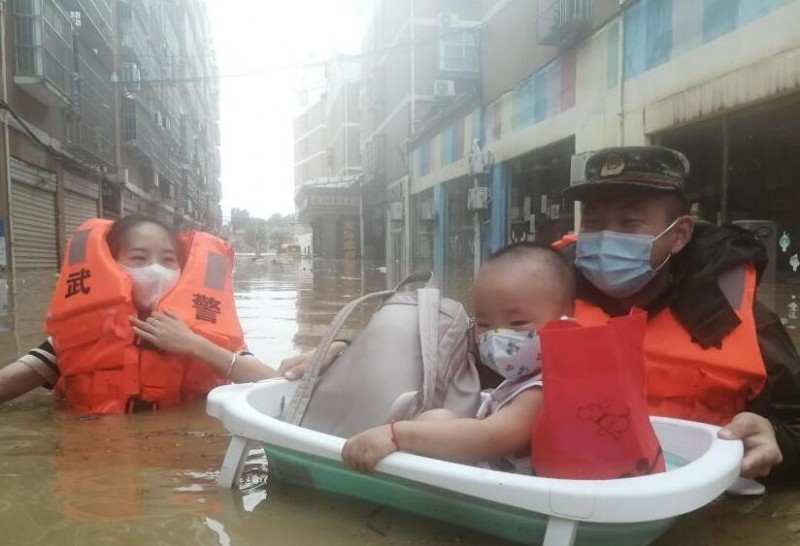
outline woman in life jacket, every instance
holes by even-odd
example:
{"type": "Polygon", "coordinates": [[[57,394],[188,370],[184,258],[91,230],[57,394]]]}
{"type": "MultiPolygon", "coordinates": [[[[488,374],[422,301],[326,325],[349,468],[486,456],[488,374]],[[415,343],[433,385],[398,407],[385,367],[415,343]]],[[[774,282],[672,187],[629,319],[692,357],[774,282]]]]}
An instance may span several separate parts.
{"type": "Polygon", "coordinates": [[[229,382],[250,382],[272,377],[278,374],[246,350],[232,300],[229,254],[218,269],[220,286],[231,298],[227,302],[222,294],[211,308],[197,310],[197,318],[216,319],[207,315],[229,305],[218,326],[199,320],[190,325],[168,306],[177,303],[175,292],[188,291],[187,298],[202,296],[199,285],[211,270],[210,258],[219,257],[228,249],[225,243],[207,234],[195,233],[179,237],[159,219],[133,214],[114,223],[103,220],[90,220],[72,237],[47,320],[48,340],[16,361],[0,369],[0,402],[12,399],[39,386],[54,388],[64,396],[68,407],[86,413],[121,413],[170,406],[199,397],[215,386],[229,382]],[[81,243],[87,262],[77,269],[81,276],[69,270],[77,251],[77,234],[86,234],[81,243]],[[199,271],[198,259],[209,255],[204,271],[199,271]],[[82,296],[88,297],[85,304],[73,304],[82,296]],[[118,296],[121,287],[129,293],[118,296]],[[182,264],[194,268],[181,271],[182,264]],[[212,257],[214,247],[221,250],[212,257]],[[78,305],[70,312],[69,305],[78,305]]]}

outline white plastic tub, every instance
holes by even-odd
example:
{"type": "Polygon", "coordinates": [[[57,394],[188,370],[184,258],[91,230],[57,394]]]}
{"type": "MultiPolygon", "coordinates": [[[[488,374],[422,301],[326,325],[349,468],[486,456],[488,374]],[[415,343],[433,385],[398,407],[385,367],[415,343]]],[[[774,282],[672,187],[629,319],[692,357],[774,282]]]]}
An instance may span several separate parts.
{"type": "Polygon", "coordinates": [[[743,450],[741,442],[720,440],[716,438],[717,427],[675,419],[655,418],[651,420],[666,454],[669,471],[662,474],[618,480],[559,480],[499,472],[403,453],[394,453],[380,462],[374,475],[361,474],[346,467],[339,456],[345,439],[291,425],[278,420],[284,405],[290,399],[296,384],[279,378],[259,383],[219,387],[209,394],[206,412],[220,420],[233,435],[219,475],[219,485],[228,488],[237,485],[247,452],[253,442],[264,443],[271,476],[294,483],[345,494],[462,525],[524,543],[563,546],[577,544],[642,545],[651,543],[680,515],[706,505],[727,489],[737,478],[743,450]]]}

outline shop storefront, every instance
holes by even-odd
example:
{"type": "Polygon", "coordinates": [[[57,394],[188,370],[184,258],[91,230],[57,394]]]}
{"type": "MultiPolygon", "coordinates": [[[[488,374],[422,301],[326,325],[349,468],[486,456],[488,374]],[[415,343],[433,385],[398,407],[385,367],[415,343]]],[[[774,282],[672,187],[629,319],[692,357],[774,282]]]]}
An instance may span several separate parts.
{"type": "Polygon", "coordinates": [[[432,271],[434,266],[433,260],[436,219],[434,204],[433,187],[411,197],[411,222],[412,254],[411,263],[413,271],[432,271]]]}
{"type": "Polygon", "coordinates": [[[312,229],[312,254],[319,257],[352,260],[358,259],[360,246],[359,235],[359,205],[360,197],[354,184],[347,185],[343,183],[336,187],[315,186],[303,188],[297,196],[299,221],[310,225],[312,229]]]}
{"type": "MultiPolygon", "coordinates": [[[[800,162],[800,95],[791,99],[731,114],[712,121],[667,132],[653,138],[657,143],[674,148],[684,153],[692,166],[687,188],[692,214],[697,218],[713,222],[773,221],[769,234],[762,231],[771,255],[775,257],[774,268],[774,282],[800,284],[800,162]]],[[[766,277],[764,281],[773,282],[773,278],[766,277]]]]}
{"type": "Polygon", "coordinates": [[[547,147],[539,149],[511,162],[511,182],[508,194],[508,217],[507,242],[536,241],[544,243],[551,243],[573,230],[574,216],[572,208],[565,205],[560,194],[570,183],[570,162],[575,150],[574,139],[570,138],[547,147]]]}
{"type": "Polygon", "coordinates": [[[446,228],[444,248],[445,268],[445,288],[447,296],[465,303],[470,302],[470,290],[474,277],[474,213],[468,210],[468,197],[469,189],[473,187],[473,180],[467,176],[445,183],[446,201],[446,228]]]}

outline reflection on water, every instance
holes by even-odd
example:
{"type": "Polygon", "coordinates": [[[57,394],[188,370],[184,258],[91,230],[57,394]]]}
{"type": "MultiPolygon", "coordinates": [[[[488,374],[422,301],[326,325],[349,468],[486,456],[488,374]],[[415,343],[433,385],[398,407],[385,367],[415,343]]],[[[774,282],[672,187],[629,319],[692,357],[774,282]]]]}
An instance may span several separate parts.
{"type": "MultiPolygon", "coordinates": [[[[0,407],[0,543],[12,545],[138,545],[142,544],[227,546],[315,544],[495,544],[500,542],[481,534],[384,509],[372,504],[266,481],[266,463],[260,450],[252,452],[245,471],[242,492],[217,491],[214,482],[228,441],[217,421],[206,417],[202,403],[156,414],[80,419],[68,413],[52,410],[50,396],[43,389],[0,407]]],[[[269,258],[259,263],[246,258],[236,262],[236,299],[250,348],[262,359],[272,364],[297,351],[312,348],[335,313],[347,301],[369,291],[384,289],[384,275],[368,265],[360,264],[312,260],[272,263],[269,258]]],[[[793,544],[800,540],[800,494],[773,490],[763,499],[726,499],[684,518],[658,545],[793,544]]],[[[0,317],[0,357],[4,363],[42,339],[41,325],[54,281],[53,272],[36,272],[19,281],[9,305],[11,312],[0,317]]],[[[796,326],[799,289],[776,289],[775,305],[788,327],[796,326]]],[[[359,312],[347,323],[346,337],[364,321],[368,312],[359,312]]]]}

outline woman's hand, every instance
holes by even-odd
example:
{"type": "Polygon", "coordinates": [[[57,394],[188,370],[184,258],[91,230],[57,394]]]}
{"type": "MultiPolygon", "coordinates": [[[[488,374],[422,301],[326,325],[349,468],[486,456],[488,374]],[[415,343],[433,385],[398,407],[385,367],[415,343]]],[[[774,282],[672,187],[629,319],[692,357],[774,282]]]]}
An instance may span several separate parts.
{"type": "MultiPolygon", "coordinates": [[[[283,360],[278,369],[278,374],[283,375],[286,379],[293,380],[301,378],[305,372],[313,357],[315,351],[310,351],[283,360]]],[[[320,368],[320,374],[324,372],[348,346],[346,342],[337,341],[332,343],[330,348],[320,368]]]]}
{"type": "Polygon", "coordinates": [[[129,319],[137,336],[151,343],[158,348],[166,352],[182,355],[195,355],[198,343],[203,339],[196,334],[176,315],[168,310],[164,312],[154,312],[145,322],[131,315],[129,319]]]}
{"type": "Polygon", "coordinates": [[[342,449],[342,459],[352,468],[361,472],[372,473],[377,463],[389,454],[398,450],[392,439],[391,425],[383,425],[360,433],[347,440],[342,449]]]}

